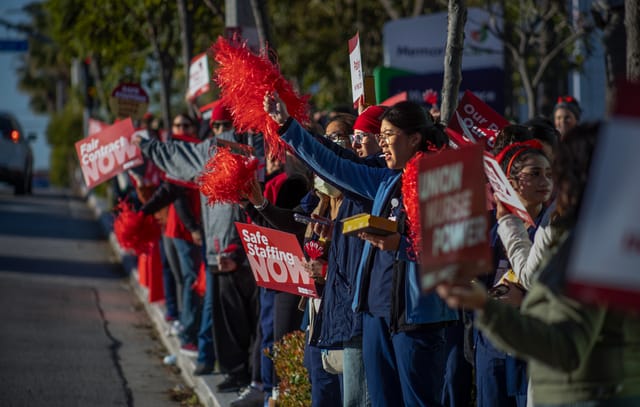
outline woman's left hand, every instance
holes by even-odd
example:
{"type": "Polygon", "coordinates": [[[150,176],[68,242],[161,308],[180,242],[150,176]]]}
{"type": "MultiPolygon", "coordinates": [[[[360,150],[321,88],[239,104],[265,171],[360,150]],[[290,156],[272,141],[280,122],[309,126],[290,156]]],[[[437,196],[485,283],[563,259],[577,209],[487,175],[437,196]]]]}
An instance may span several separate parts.
{"type": "Polygon", "coordinates": [[[379,249],[393,251],[399,249],[401,234],[396,232],[385,236],[362,232],[358,234],[358,237],[362,239],[370,242],[371,244],[379,249]]]}
{"type": "Polygon", "coordinates": [[[473,310],[481,310],[486,306],[488,295],[482,284],[472,282],[462,285],[446,283],[439,284],[436,288],[438,295],[452,308],[463,308],[473,310]]]}

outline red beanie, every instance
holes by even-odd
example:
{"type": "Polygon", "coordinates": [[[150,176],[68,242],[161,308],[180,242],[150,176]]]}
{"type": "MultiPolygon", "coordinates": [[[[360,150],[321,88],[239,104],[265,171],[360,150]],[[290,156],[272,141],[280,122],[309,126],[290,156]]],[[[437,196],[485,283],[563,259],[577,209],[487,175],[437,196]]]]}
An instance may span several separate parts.
{"type": "Polygon", "coordinates": [[[366,133],[379,134],[381,125],[381,117],[386,110],[385,106],[370,106],[363,111],[357,118],[353,127],[355,130],[359,130],[366,133]]]}
{"type": "Polygon", "coordinates": [[[211,114],[210,123],[224,121],[232,121],[232,117],[230,113],[225,106],[224,106],[220,103],[218,103],[215,107],[211,114]]]}

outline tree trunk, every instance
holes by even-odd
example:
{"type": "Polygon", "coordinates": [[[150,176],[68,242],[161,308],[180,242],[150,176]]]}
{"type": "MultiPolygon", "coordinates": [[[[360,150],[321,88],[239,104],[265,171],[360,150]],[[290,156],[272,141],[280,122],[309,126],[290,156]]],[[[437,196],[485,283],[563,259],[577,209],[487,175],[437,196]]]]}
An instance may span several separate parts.
{"type": "Polygon", "coordinates": [[[184,66],[185,82],[185,95],[188,88],[189,80],[189,68],[191,60],[193,56],[193,19],[192,12],[189,8],[186,0],[177,0],[177,6],[179,19],[179,23],[181,28],[181,35],[182,57],[184,66]]]}
{"type": "Polygon", "coordinates": [[[627,80],[631,82],[640,82],[640,6],[637,0],[625,0],[625,24],[627,40],[626,52],[627,56],[626,66],[627,70],[627,80]]]}
{"type": "Polygon", "coordinates": [[[263,49],[268,45],[270,49],[275,50],[275,45],[274,41],[272,37],[268,19],[265,7],[266,7],[264,0],[250,0],[251,5],[258,35],[260,48],[263,49]]]}
{"type": "Polygon", "coordinates": [[[456,108],[458,103],[458,96],[461,79],[461,68],[464,44],[464,28],[467,16],[467,10],[464,0],[449,0],[448,9],[448,27],[444,66],[444,74],[442,94],[441,121],[446,125],[456,108]]]}

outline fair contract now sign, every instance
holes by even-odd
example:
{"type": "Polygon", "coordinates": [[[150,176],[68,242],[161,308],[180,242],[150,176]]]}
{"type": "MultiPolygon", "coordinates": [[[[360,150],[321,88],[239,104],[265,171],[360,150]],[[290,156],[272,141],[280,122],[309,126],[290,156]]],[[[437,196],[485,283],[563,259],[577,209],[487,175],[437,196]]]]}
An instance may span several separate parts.
{"type": "Polygon", "coordinates": [[[77,142],[75,146],[83,175],[87,188],[92,188],[122,172],[143,163],[141,151],[137,146],[131,143],[131,139],[135,131],[131,118],[121,121],[77,142]]]}

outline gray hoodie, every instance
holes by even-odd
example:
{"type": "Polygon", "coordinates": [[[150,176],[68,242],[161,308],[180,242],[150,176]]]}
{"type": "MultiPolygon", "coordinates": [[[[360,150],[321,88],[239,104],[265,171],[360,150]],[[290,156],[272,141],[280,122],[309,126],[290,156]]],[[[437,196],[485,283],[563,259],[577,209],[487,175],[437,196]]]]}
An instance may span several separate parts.
{"type": "MultiPolygon", "coordinates": [[[[208,160],[216,154],[216,139],[210,138],[198,144],[174,140],[163,142],[156,140],[143,140],[140,146],[143,154],[151,160],[170,177],[184,181],[192,181],[203,171],[208,160]]],[[[239,238],[234,222],[246,222],[246,216],[238,204],[221,204],[209,205],[205,196],[201,194],[202,220],[204,231],[203,237],[206,248],[206,258],[207,266],[218,266],[217,257],[218,252],[224,250],[235,238],[236,242],[239,238]]],[[[232,133],[223,133],[219,138],[235,142],[232,133]]],[[[255,142],[262,141],[256,137],[255,142]]]]}

